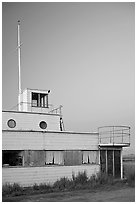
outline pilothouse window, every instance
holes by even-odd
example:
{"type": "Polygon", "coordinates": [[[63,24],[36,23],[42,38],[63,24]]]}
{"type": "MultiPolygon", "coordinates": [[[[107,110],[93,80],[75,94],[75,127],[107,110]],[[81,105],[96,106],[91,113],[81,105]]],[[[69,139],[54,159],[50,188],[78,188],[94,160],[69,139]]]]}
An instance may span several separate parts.
{"type": "Polygon", "coordinates": [[[35,107],[40,107],[47,108],[48,106],[48,94],[36,93],[32,93],[32,106],[35,107]]]}

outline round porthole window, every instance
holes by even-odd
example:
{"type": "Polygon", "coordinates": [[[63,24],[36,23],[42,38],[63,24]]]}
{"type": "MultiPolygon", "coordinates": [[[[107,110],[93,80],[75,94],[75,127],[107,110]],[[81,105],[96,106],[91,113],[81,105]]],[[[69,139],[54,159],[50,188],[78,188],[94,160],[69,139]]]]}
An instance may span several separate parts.
{"type": "Polygon", "coordinates": [[[47,123],[45,121],[41,121],[39,125],[41,129],[46,129],[47,127],[47,123]]]}
{"type": "Polygon", "coordinates": [[[16,124],[15,120],[11,119],[10,120],[9,119],[7,123],[10,128],[14,128],[16,125],[16,124]]]}

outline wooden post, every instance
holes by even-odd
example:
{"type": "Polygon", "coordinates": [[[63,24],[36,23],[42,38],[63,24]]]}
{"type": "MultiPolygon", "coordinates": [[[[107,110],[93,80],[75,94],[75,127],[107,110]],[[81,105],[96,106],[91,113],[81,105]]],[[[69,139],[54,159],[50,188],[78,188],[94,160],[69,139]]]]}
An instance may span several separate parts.
{"type": "Polygon", "coordinates": [[[121,156],[121,163],[120,161],[121,165],[121,179],[123,179],[123,164],[122,151],[122,147],[121,149],[121,153],[120,158],[121,156]]]}
{"type": "Polygon", "coordinates": [[[40,102],[40,93],[38,93],[38,106],[39,108],[41,103],[40,102]]]}
{"type": "Polygon", "coordinates": [[[100,164],[100,146],[99,148],[99,166],[100,164]]]}
{"type": "Polygon", "coordinates": [[[43,97],[43,107],[45,107],[45,94],[43,97]]]}
{"type": "Polygon", "coordinates": [[[108,169],[107,156],[107,149],[106,151],[106,174],[108,173],[108,169]]]}
{"type": "Polygon", "coordinates": [[[114,155],[114,149],[113,151],[113,176],[115,176],[115,168],[114,155]]]}

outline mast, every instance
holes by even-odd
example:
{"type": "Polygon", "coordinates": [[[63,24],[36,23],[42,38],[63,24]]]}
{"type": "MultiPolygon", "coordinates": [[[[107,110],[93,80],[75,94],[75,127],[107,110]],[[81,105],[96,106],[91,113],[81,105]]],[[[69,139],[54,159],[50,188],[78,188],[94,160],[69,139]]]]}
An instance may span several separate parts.
{"type": "Polygon", "coordinates": [[[18,20],[17,33],[17,43],[18,57],[18,111],[21,111],[21,49],[20,34],[20,20],[18,20]]]}

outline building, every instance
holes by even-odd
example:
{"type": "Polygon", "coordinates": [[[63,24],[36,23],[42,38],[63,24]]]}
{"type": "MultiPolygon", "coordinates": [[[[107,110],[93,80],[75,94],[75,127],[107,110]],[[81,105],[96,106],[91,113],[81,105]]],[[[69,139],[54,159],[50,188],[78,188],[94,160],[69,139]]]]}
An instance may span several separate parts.
{"type": "Polygon", "coordinates": [[[23,186],[28,186],[43,183],[52,183],[64,176],[72,179],[72,174],[79,174],[77,173],[86,171],[88,176],[95,175],[101,171],[123,179],[122,149],[124,146],[129,146],[130,128],[126,126],[111,126],[99,128],[97,132],[93,133],[71,132],[65,131],[61,112],[61,105],[59,108],[55,108],[49,104],[49,90],[45,91],[41,90],[25,89],[20,96],[21,103],[20,104],[20,111],[3,111],[2,138],[3,136],[2,143],[2,176],[3,184],[8,183],[17,183],[23,186]]]}

